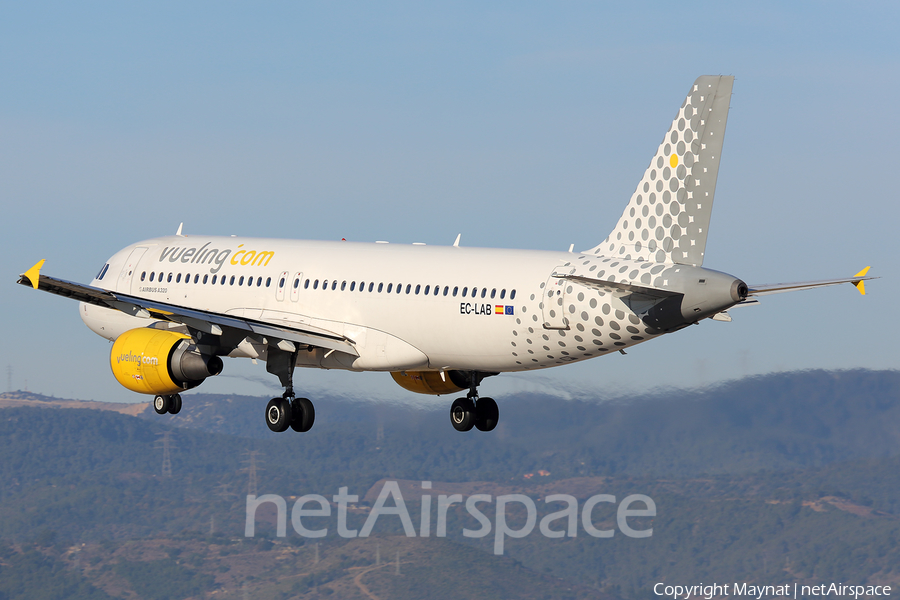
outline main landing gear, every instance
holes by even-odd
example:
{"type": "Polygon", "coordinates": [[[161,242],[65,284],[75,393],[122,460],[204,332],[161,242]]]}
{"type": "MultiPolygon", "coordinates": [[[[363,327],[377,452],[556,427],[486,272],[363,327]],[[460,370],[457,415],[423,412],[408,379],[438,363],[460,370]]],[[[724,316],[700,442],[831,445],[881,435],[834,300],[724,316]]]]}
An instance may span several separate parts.
{"type": "Polygon", "coordinates": [[[289,352],[270,346],[266,363],[267,371],[277,376],[285,388],[285,394],[280,398],[274,398],[269,401],[266,407],[266,423],[269,429],[274,432],[284,432],[289,428],[297,432],[305,432],[311,429],[315,420],[315,411],[313,403],[308,398],[295,398],[293,389],[292,376],[297,356],[297,351],[289,352]]]}
{"type": "Polygon", "coordinates": [[[154,411],[158,414],[178,414],[182,407],[182,399],[179,393],[172,395],[156,395],[153,402],[154,411]]]}
{"type": "Polygon", "coordinates": [[[469,431],[474,427],[483,432],[492,431],[497,425],[499,418],[499,410],[495,401],[489,397],[478,397],[477,386],[482,378],[473,374],[470,378],[470,390],[465,398],[458,398],[452,403],[450,412],[451,422],[455,430],[463,432],[469,431]]]}
{"type": "Polygon", "coordinates": [[[314,404],[308,398],[291,398],[286,395],[280,398],[274,398],[268,402],[266,409],[266,425],[274,432],[283,432],[289,428],[297,432],[306,432],[312,428],[315,418],[314,404]]]}

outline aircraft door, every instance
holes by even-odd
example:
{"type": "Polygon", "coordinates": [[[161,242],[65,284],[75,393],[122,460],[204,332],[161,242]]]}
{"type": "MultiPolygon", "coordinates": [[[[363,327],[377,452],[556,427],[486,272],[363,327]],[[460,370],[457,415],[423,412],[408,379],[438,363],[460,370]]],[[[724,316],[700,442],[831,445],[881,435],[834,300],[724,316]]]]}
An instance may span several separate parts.
{"type": "Polygon", "coordinates": [[[147,247],[136,247],[129,256],[120,274],[118,284],[116,290],[125,293],[132,293],[132,285],[134,273],[137,269],[139,261],[147,250],[147,247]]]}
{"type": "Polygon", "coordinates": [[[284,300],[285,294],[285,289],[290,285],[289,276],[289,272],[284,271],[280,274],[277,281],[276,294],[276,300],[280,302],[284,300]]]}
{"type": "Polygon", "coordinates": [[[291,301],[296,302],[299,300],[299,292],[303,277],[303,272],[298,272],[300,273],[296,273],[291,281],[291,286],[290,295],[291,301]]]}
{"type": "Polygon", "coordinates": [[[568,322],[564,313],[564,304],[566,283],[565,279],[554,277],[552,273],[544,286],[542,303],[543,323],[544,329],[560,329],[565,330],[569,329],[568,322]]]}

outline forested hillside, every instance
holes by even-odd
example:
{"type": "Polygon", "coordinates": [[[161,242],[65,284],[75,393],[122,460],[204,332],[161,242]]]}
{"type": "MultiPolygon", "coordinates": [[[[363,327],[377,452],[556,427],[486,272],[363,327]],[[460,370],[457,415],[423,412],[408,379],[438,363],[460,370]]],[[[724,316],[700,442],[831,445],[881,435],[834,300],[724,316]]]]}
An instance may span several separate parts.
{"type": "MultiPolygon", "coordinates": [[[[322,400],[315,430],[303,435],[261,432],[263,399],[186,394],[183,414],[172,416],[64,408],[40,398],[0,411],[0,598],[203,597],[217,589],[216,597],[307,598],[335,592],[340,597],[365,597],[359,584],[380,597],[414,598],[444,590],[448,597],[644,598],[655,581],[683,580],[808,581],[827,578],[900,584],[900,374],[856,371],[780,374],[734,382],[703,392],[672,391],[633,399],[564,401],[536,396],[503,399],[502,427],[492,434],[453,432],[445,411],[359,403],[340,399],[322,400]],[[569,493],[581,502],[593,494],[646,494],[656,502],[652,537],[599,539],[580,532],[575,538],[551,539],[536,533],[521,539],[507,539],[503,556],[492,554],[493,538],[467,539],[460,532],[478,525],[460,504],[448,510],[447,538],[406,538],[398,518],[381,520],[370,538],[346,540],[330,533],[319,541],[300,537],[289,525],[286,538],[276,537],[272,513],[260,512],[255,538],[244,538],[247,493],[277,494],[287,499],[312,492],[329,498],[344,486],[361,498],[348,526],[360,528],[383,480],[398,480],[410,490],[429,480],[440,493],[520,493],[536,501],[539,519],[554,508],[541,502],[548,493],[569,493]],[[463,566],[470,575],[464,590],[447,587],[446,571],[463,566]],[[43,581],[42,597],[29,589],[43,581]],[[512,583],[497,585],[500,573],[512,583]]],[[[416,524],[421,507],[418,497],[406,497],[416,524]]]]}

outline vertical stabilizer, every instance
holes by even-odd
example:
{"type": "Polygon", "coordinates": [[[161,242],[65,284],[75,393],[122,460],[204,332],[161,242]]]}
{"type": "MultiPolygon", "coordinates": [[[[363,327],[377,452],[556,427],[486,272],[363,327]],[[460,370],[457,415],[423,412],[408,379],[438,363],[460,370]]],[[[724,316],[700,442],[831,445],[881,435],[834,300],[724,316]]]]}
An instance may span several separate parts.
{"type": "Polygon", "coordinates": [[[734,77],[728,76],[701,76],[694,83],[646,171],[616,227],[603,243],[586,252],[599,255],[701,266],[703,261],[734,77]]]}

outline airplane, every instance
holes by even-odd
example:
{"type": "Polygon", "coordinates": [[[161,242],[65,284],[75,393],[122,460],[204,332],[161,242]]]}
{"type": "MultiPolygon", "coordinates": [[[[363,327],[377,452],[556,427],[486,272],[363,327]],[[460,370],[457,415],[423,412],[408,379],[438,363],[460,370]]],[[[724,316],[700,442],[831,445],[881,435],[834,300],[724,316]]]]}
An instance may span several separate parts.
{"type": "Polygon", "coordinates": [[[702,76],[695,80],[613,231],[595,247],[579,252],[469,248],[458,245],[441,246],[184,235],[181,225],[175,235],[137,242],[112,255],[89,286],[40,274],[44,259],[20,276],[17,283],[80,301],[80,318],[95,333],[113,342],[109,361],[115,378],[128,390],[154,396],[153,407],[158,414],[177,414],[183,405],[180,393],[223,371],[222,356],[260,359],[285,389],[283,396],[269,400],[264,417],[271,431],[309,431],[316,417],[312,401],[295,395],[292,375],[296,367],[388,372],[401,387],[414,392],[437,395],[467,393],[451,402],[451,424],[458,431],[493,431],[500,417],[496,401],[477,392],[484,379],[501,373],[539,370],[616,353],[707,319],[730,321],[729,308],[758,303],[758,296],[851,282],[864,295],[869,266],[852,277],[797,283],[748,285],[736,276],[702,267],[734,77],[702,76]]]}

